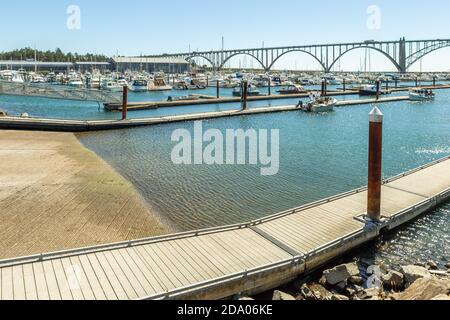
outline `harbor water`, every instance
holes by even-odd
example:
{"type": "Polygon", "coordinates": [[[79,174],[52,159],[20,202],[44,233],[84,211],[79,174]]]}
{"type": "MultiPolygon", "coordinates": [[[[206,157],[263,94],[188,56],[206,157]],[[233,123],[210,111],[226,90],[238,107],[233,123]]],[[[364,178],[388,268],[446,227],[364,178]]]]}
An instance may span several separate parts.
{"type": "MultiPolygon", "coordinates": [[[[280,170],[276,176],[261,176],[260,167],[244,165],[174,165],[171,160],[171,152],[174,144],[171,140],[172,131],[181,128],[193,131],[193,123],[180,123],[116,131],[80,134],[79,139],[89,148],[97,153],[134,184],[155,211],[169,219],[181,230],[188,230],[244,222],[327,197],[366,185],[367,167],[368,114],[373,106],[367,105],[338,108],[329,114],[309,114],[293,112],[211,120],[203,123],[204,129],[215,128],[223,132],[227,129],[280,129],[280,170]]],[[[437,91],[436,101],[428,103],[397,102],[378,105],[385,116],[383,176],[387,178],[414,168],[450,154],[450,90],[437,91]]],[[[379,262],[388,261],[393,264],[432,258],[441,263],[448,261],[450,254],[450,204],[446,204],[428,215],[399,230],[395,236],[387,236],[360,254],[367,255],[379,262]]]]}

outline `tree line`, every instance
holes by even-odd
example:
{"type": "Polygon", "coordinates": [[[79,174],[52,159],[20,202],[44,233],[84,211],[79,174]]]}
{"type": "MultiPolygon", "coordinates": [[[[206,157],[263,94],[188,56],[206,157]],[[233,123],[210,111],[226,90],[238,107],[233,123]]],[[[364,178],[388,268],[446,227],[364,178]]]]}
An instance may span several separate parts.
{"type": "Polygon", "coordinates": [[[36,55],[37,61],[48,62],[74,62],[78,61],[87,62],[104,62],[109,60],[108,56],[102,55],[88,53],[86,54],[70,53],[72,52],[66,53],[62,52],[62,50],[58,48],[53,51],[49,50],[45,51],[41,51],[30,48],[24,48],[6,52],[0,52],[0,60],[34,60],[36,55]]]}

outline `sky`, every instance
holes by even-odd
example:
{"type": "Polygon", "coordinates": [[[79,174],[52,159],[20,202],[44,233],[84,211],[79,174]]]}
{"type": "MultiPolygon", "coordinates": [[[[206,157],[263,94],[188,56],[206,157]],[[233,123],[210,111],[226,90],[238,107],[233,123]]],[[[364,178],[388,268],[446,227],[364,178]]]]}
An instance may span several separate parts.
{"type": "MultiPolygon", "coordinates": [[[[229,0],[225,1],[203,0],[136,0],[132,1],[102,0],[24,0],[20,1],[8,1],[2,4],[0,24],[0,52],[28,46],[43,50],[59,48],[67,52],[89,52],[110,55],[134,55],[185,52],[189,50],[217,50],[221,48],[221,37],[225,37],[225,49],[253,47],[276,46],[362,41],[370,39],[377,40],[397,40],[401,37],[412,39],[450,38],[450,0],[420,0],[323,0],[319,1],[287,0],[229,0]],[[80,14],[72,10],[74,5],[80,10],[80,14]]],[[[450,49],[442,49],[424,58],[422,62],[423,71],[450,70],[450,49]]],[[[284,56],[275,66],[280,68],[317,69],[316,61],[304,54],[295,53],[284,56]]],[[[340,65],[342,69],[360,68],[364,50],[357,50],[343,57],[340,65]]],[[[371,56],[371,69],[394,69],[384,57],[374,52],[371,56]]],[[[234,58],[231,63],[251,66],[252,62],[241,57],[234,58]]],[[[419,63],[414,68],[420,68],[419,63]]]]}

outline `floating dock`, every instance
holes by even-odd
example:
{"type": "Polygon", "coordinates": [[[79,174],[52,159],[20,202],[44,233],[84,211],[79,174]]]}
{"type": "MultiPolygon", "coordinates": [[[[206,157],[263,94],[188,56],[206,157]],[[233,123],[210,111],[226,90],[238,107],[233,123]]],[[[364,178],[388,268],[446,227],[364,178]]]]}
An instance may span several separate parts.
{"type": "MultiPolygon", "coordinates": [[[[167,107],[187,107],[195,105],[215,104],[236,103],[242,102],[240,97],[222,97],[218,98],[210,96],[200,95],[192,95],[196,98],[192,100],[172,101],[159,101],[137,102],[129,102],[127,106],[127,111],[133,111],[155,109],[167,107]]],[[[293,94],[277,94],[257,96],[251,96],[247,97],[247,101],[263,101],[287,99],[297,99],[308,98],[312,93],[308,92],[307,93],[293,94]]],[[[345,91],[341,90],[336,91],[327,91],[327,96],[334,96],[359,95],[359,88],[347,88],[345,91]]],[[[105,103],[104,107],[106,111],[122,111],[122,103],[105,103]]],[[[417,87],[390,87],[388,90],[389,93],[396,92],[403,92],[417,87]]],[[[424,86],[421,88],[432,89],[450,89],[450,85],[440,85],[436,86],[424,86]]]]}
{"type": "MultiPolygon", "coordinates": [[[[218,118],[253,115],[260,114],[294,111],[301,112],[298,106],[293,105],[289,106],[265,107],[242,110],[233,110],[170,116],[124,120],[95,120],[89,121],[44,119],[40,118],[0,117],[0,129],[29,130],[72,132],[80,132],[123,129],[168,123],[203,120],[218,118]]],[[[395,102],[409,100],[409,96],[401,96],[397,97],[391,97],[376,99],[367,99],[344,101],[339,101],[337,107],[351,106],[367,104],[395,102]]]]}
{"type": "Polygon", "coordinates": [[[366,214],[367,189],[363,188],[247,223],[108,245],[57,252],[0,261],[0,299],[5,300],[107,300],[150,299],[225,299],[237,294],[256,294],[273,288],[290,281],[321,266],[344,253],[378,237],[382,231],[391,230],[434,208],[450,198],[450,157],[443,159],[385,181],[382,188],[382,221],[378,224],[369,223],[362,217],[366,214]]]}

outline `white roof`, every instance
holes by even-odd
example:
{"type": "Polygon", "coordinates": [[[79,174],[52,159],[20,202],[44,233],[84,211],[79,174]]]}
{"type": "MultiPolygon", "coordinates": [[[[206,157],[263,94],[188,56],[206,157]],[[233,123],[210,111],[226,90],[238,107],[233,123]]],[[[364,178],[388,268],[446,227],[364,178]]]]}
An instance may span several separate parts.
{"type": "Polygon", "coordinates": [[[113,61],[117,63],[141,63],[146,64],[144,63],[153,64],[165,64],[169,63],[174,64],[190,64],[186,60],[178,58],[172,57],[115,57],[114,56],[113,61]]]}

